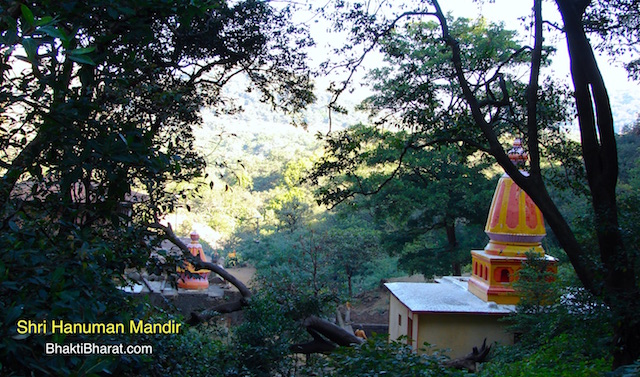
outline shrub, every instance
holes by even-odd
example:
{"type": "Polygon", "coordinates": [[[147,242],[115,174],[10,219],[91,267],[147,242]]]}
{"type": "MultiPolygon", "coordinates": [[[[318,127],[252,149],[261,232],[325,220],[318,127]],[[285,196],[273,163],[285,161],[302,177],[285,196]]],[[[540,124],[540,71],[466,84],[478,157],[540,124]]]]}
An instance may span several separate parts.
{"type": "Polygon", "coordinates": [[[397,377],[464,376],[465,372],[449,369],[443,366],[444,357],[437,355],[418,355],[402,340],[388,342],[385,336],[374,336],[363,344],[350,347],[341,347],[328,356],[322,369],[314,372],[319,376],[352,376],[367,377],[380,376],[397,377]]]}

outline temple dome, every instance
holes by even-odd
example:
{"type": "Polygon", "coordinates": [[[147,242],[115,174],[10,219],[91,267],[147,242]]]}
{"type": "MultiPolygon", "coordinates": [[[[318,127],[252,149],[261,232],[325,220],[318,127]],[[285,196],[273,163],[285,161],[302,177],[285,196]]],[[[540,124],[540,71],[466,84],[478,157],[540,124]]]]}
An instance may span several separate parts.
{"type": "Polygon", "coordinates": [[[485,232],[491,240],[485,249],[489,254],[519,255],[531,250],[544,255],[540,242],[546,235],[542,213],[532,200],[506,173],[501,178],[494,193],[485,228],[485,232]]]}
{"type": "MultiPolygon", "coordinates": [[[[520,298],[512,284],[517,278],[518,271],[522,268],[522,264],[527,258],[527,253],[532,252],[545,259],[549,264],[548,270],[553,273],[557,272],[556,259],[550,256],[546,255],[541,243],[546,234],[542,213],[529,196],[505,173],[499,181],[494,193],[485,228],[485,233],[489,236],[490,240],[483,250],[472,250],[472,275],[468,283],[468,291],[487,302],[492,301],[498,304],[517,304],[520,298]]],[[[521,144],[520,140],[516,139],[512,148],[507,154],[515,166],[523,167],[528,157],[521,144]]],[[[519,170],[522,174],[527,175],[525,171],[519,170]]]]}

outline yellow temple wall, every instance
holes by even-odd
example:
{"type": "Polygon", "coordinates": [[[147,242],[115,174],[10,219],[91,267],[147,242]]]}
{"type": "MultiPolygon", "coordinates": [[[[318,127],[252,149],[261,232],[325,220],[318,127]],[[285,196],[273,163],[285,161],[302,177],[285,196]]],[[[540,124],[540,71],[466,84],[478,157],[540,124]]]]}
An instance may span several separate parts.
{"type": "Polygon", "coordinates": [[[390,295],[389,322],[389,339],[395,340],[402,336],[407,336],[408,334],[407,328],[409,312],[408,308],[397,299],[394,295],[390,295]]]}
{"type": "Polygon", "coordinates": [[[399,301],[394,295],[390,295],[389,326],[389,340],[395,340],[402,336],[409,336],[408,325],[412,325],[412,334],[411,345],[416,349],[424,348],[424,342],[434,346],[426,350],[428,354],[438,350],[448,349],[446,354],[452,358],[462,357],[473,351],[473,347],[480,347],[486,337],[488,346],[496,342],[505,345],[511,345],[515,342],[513,334],[506,332],[506,323],[498,321],[504,316],[498,315],[473,314],[429,313],[411,313],[406,306],[399,301]]]}
{"type": "Polygon", "coordinates": [[[506,332],[506,324],[498,320],[503,316],[493,315],[469,314],[418,314],[418,335],[416,341],[420,348],[424,347],[425,341],[434,347],[427,349],[427,353],[432,353],[437,350],[448,349],[446,353],[450,358],[456,358],[464,356],[471,352],[474,347],[480,347],[486,337],[488,346],[496,342],[505,345],[511,345],[515,342],[513,334],[506,332]]]}

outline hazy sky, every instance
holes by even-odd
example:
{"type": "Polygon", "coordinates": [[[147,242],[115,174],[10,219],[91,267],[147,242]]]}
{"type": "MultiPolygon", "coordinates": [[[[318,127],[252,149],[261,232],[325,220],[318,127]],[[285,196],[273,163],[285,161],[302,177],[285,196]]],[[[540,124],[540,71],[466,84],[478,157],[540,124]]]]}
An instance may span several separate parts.
{"type": "MultiPolygon", "coordinates": [[[[442,9],[451,11],[453,15],[473,18],[481,14],[493,21],[503,21],[508,29],[522,30],[520,17],[531,15],[532,1],[497,0],[493,3],[477,4],[469,0],[447,0],[441,2],[442,9]]],[[[630,84],[627,79],[627,73],[621,65],[615,65],[609,61],[608,57],[600,57],[599,64],[608,86],[612,89],[631,88],[637,91],[639,88],[638,84],[630,84]]],[[[558,33],[551,33],[545,30],[545,42],[553,45],[559,50],[553,58],[554,64],[552,68],[560,74],[569,75],[569,61],[566,48],[566,42],[563,36],[558,33]]],[[[554,3],[550,2],[543,2],[543,15],[546,20],[551,20],[559,25],[563,25],[560,16],[554,3]]],[[[530,35],[528,43],[532,44],[530,35]]]]}

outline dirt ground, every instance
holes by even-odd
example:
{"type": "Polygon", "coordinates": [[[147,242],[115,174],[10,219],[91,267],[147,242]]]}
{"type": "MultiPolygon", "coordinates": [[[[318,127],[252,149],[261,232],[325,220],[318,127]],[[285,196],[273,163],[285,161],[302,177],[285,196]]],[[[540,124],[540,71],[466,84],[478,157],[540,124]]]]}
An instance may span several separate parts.
{"type": "MultiPolygon", "coordinates": [[[[383,285],[386,281],[382,281],[376,289],[359,294],[351,300],[350,322],[354,328],[362,328],[369,336],[373,333],[383,334],[388,332],[389,293],[383,285]]],[[[167,310],[176,310],[189,319],[192,312],[199,312],[220,303],[220,298],[213,298],[208,296],[184,294],[166,299],[160,295],[152,295],[151,300],[154,304],[167,310]]],[[[252,279],[255,275],[256,269],[250,266],[227,268],[227,271],[248,286],[252,287],[252,279]]],[[[224,301],[236,300],[241,296],[235,287],[230,285],[224,288],[224,301]]],[[[420,282],[425,282],[423,275],[416,275],[390,279],[389,282],[401,281],[420,282]]],[[[236,312],[225,316],[224,320],[229,324],[236,324],[242,322],[242,312],[236,312]]],[[[344,319],[346,312],[346,302],[339,307],[344,319]]],[[[220,282],[212,284],[223,284],[220,282]]]]}
{"type": "Polygon", "coordinates": [[[356,296],[351,304],[351,320],[353,323],[364,324],[386,324],[388,320],[389,300],[388,293],[384,287],[379,287],[372,291],[365,292],[356,296]]]}
{"type": "Polygon", "coordinates": [[[352,303],[351,319],[353,323],[370,324],[387,324],[389,313],[389,293],[383,285],[384,282],[424,282],[426,281],[423,275],[414,275],[388,279],[389,280],[383,282],[374,290],[365,292],[356,296],[352,303]]]}
{"type": "MultiPolygon", "coordinates": [[[[256,270],[255,268],[250,266],[244,267],[234,267],[226,268],[227,271],[242,282],[248,287],[252,286],[251,285],[251,280],[255,274],[256,270]]],[[[237,291],[237,289],[232,286],[231,289],[237,291]]]]}

